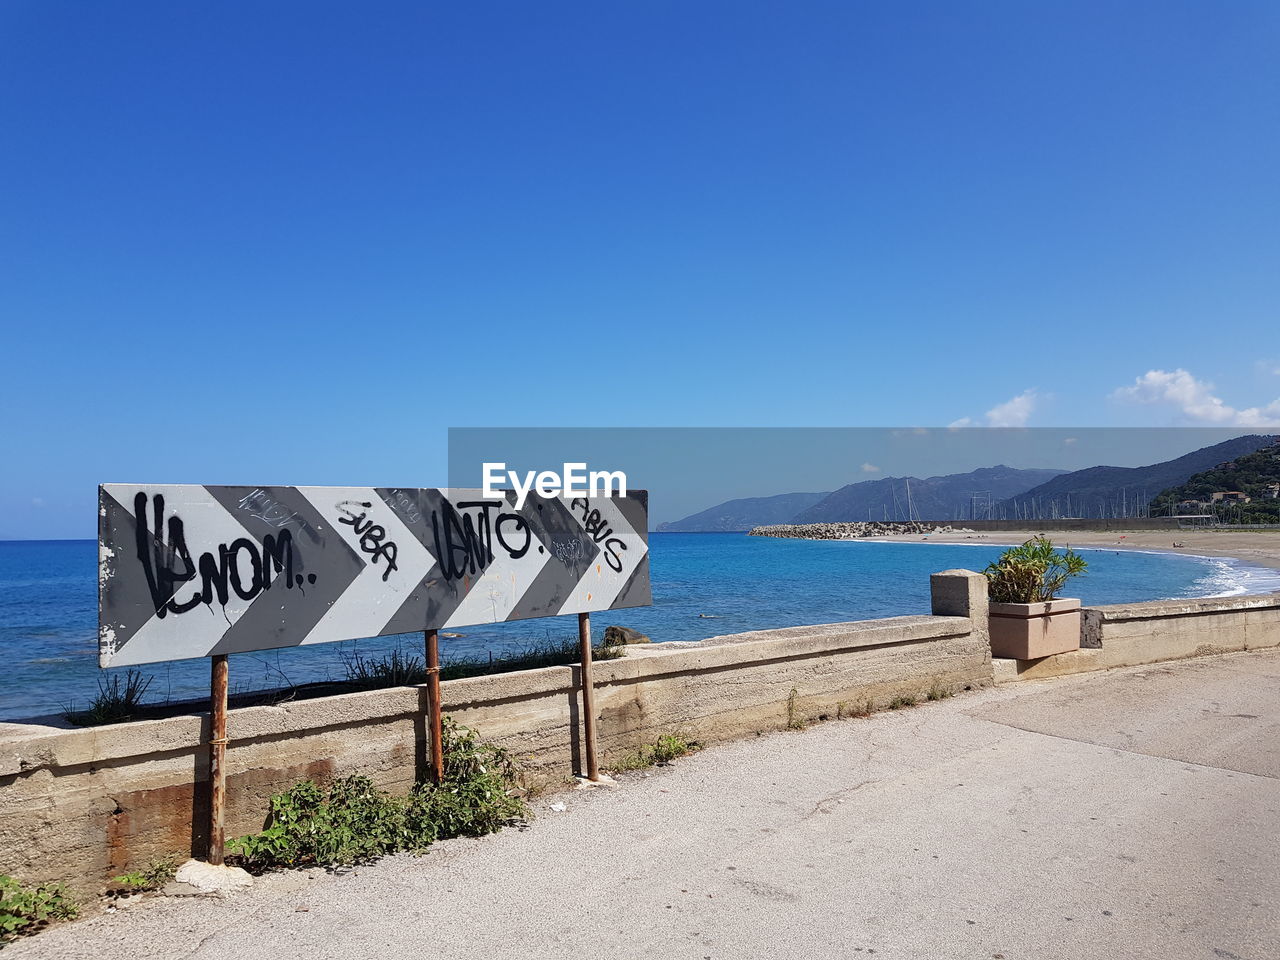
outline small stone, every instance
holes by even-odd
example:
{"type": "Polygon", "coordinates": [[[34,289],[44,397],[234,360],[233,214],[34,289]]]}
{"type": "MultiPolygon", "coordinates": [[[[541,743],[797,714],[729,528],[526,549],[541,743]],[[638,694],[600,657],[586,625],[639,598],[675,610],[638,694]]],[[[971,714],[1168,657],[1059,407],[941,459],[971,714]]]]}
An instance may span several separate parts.
{"type": "Polygon", "coordinates": [[[177,882],[190,885],[205,893],[223,893],[238,890],[250,886],[253,882],[252,876],[240,867],[218,866],[192,859],[187,861],[179,867],[174,878],[177,882]]]}
{"type": "Polygon", "coordinates": [[[549,805],[549,809],[554,812],[565,812],[567,808],[566,804],[562,802],[557,802],[549,805]]]}
{"type": "Polygon", "coordinates": [[[603,633],[603,641],[607,645],[644,644],[651,643],[651,639],[646,635],[631,628],[615,625],[611,625],[606,627],[603,633]]]}

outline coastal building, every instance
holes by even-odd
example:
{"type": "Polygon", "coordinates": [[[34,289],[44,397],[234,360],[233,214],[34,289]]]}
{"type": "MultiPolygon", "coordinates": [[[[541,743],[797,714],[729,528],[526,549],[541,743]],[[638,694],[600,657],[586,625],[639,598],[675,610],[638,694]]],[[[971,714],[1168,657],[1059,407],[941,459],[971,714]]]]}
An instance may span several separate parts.
{"type": "Polygon", "coordinates": [[[1251,498],[1241,491],[1219,491],[1211,494],[1211,502],[1216,503],[1249,503],[1251,498]]]}

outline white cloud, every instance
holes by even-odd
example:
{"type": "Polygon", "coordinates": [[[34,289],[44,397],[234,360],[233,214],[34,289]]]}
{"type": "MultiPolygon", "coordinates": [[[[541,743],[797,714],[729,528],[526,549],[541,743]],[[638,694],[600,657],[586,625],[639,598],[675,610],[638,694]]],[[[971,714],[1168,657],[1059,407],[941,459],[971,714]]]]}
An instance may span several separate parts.
{"type": "Polygon", "coordinates": [[[1236,408],[1226,403],[1214,393],[1213,384],[1197,379],[1187,370],[1179,368],[1173,371],[1151,370],[1135,379],[1132,385],[1116,389],[1112,397],[1123,401],[1147,404],[1162,404],[1176,407],[1190,422],[1235,426],[1280,426],[1280,397],[1264,407],[1236,408]]]}
{"type": "Polygon", "coordinates": [[[963,417],[948,424],[951,430],[982,425],[990,427],[1022,427],[1026,425],[1037,404],[1039,397],[1037,389],[1031,388],[1003,403],[997,405],[987,411],[981,424],[968,417],[963,417]]]}
{"type": "Polygon", "coordinates": [[[1036,389],[1029,389],[1002,404],[994,407],[986,413],[987,426],[995,427],[1020,427],[1025,426],[1036,405],[1038,399],[1036,389]]]}
{"type": "Polygon", "coordinates": [[[876,473],[881,472],[881,468],[878,466],[865,461],[861,466],[862,473],[876,473]]]}

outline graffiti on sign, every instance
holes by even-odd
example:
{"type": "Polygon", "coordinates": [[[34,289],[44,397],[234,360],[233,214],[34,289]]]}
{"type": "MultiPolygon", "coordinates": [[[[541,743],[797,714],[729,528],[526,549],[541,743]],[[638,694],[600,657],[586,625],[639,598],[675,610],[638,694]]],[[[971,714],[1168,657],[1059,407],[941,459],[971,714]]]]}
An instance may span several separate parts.
{"type": "Polygon", "coordinates": [[[646,492],[568,500],[531,496],[517,509],[514,494],[484,499],[480,491],[425,488],[263,487],[110,484],[100,487],[99,659],[102,666],[137,664],[650,604],[646,492]]]}

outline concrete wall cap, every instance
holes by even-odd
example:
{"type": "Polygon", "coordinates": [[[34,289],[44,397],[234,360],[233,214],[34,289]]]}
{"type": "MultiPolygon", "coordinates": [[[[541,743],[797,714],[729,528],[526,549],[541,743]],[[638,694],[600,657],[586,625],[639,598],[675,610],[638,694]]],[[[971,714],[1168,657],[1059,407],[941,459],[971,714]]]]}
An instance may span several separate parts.
{"type": "Polygon", "coordinates": [[[1086,612],[1101,620],[1114,621],[1157,618],[1221,612],[1280,609],[1280,594],[1195,599],[1161,600],[1128,604],[1093,606],[1085,608],[1086,612]]]}

